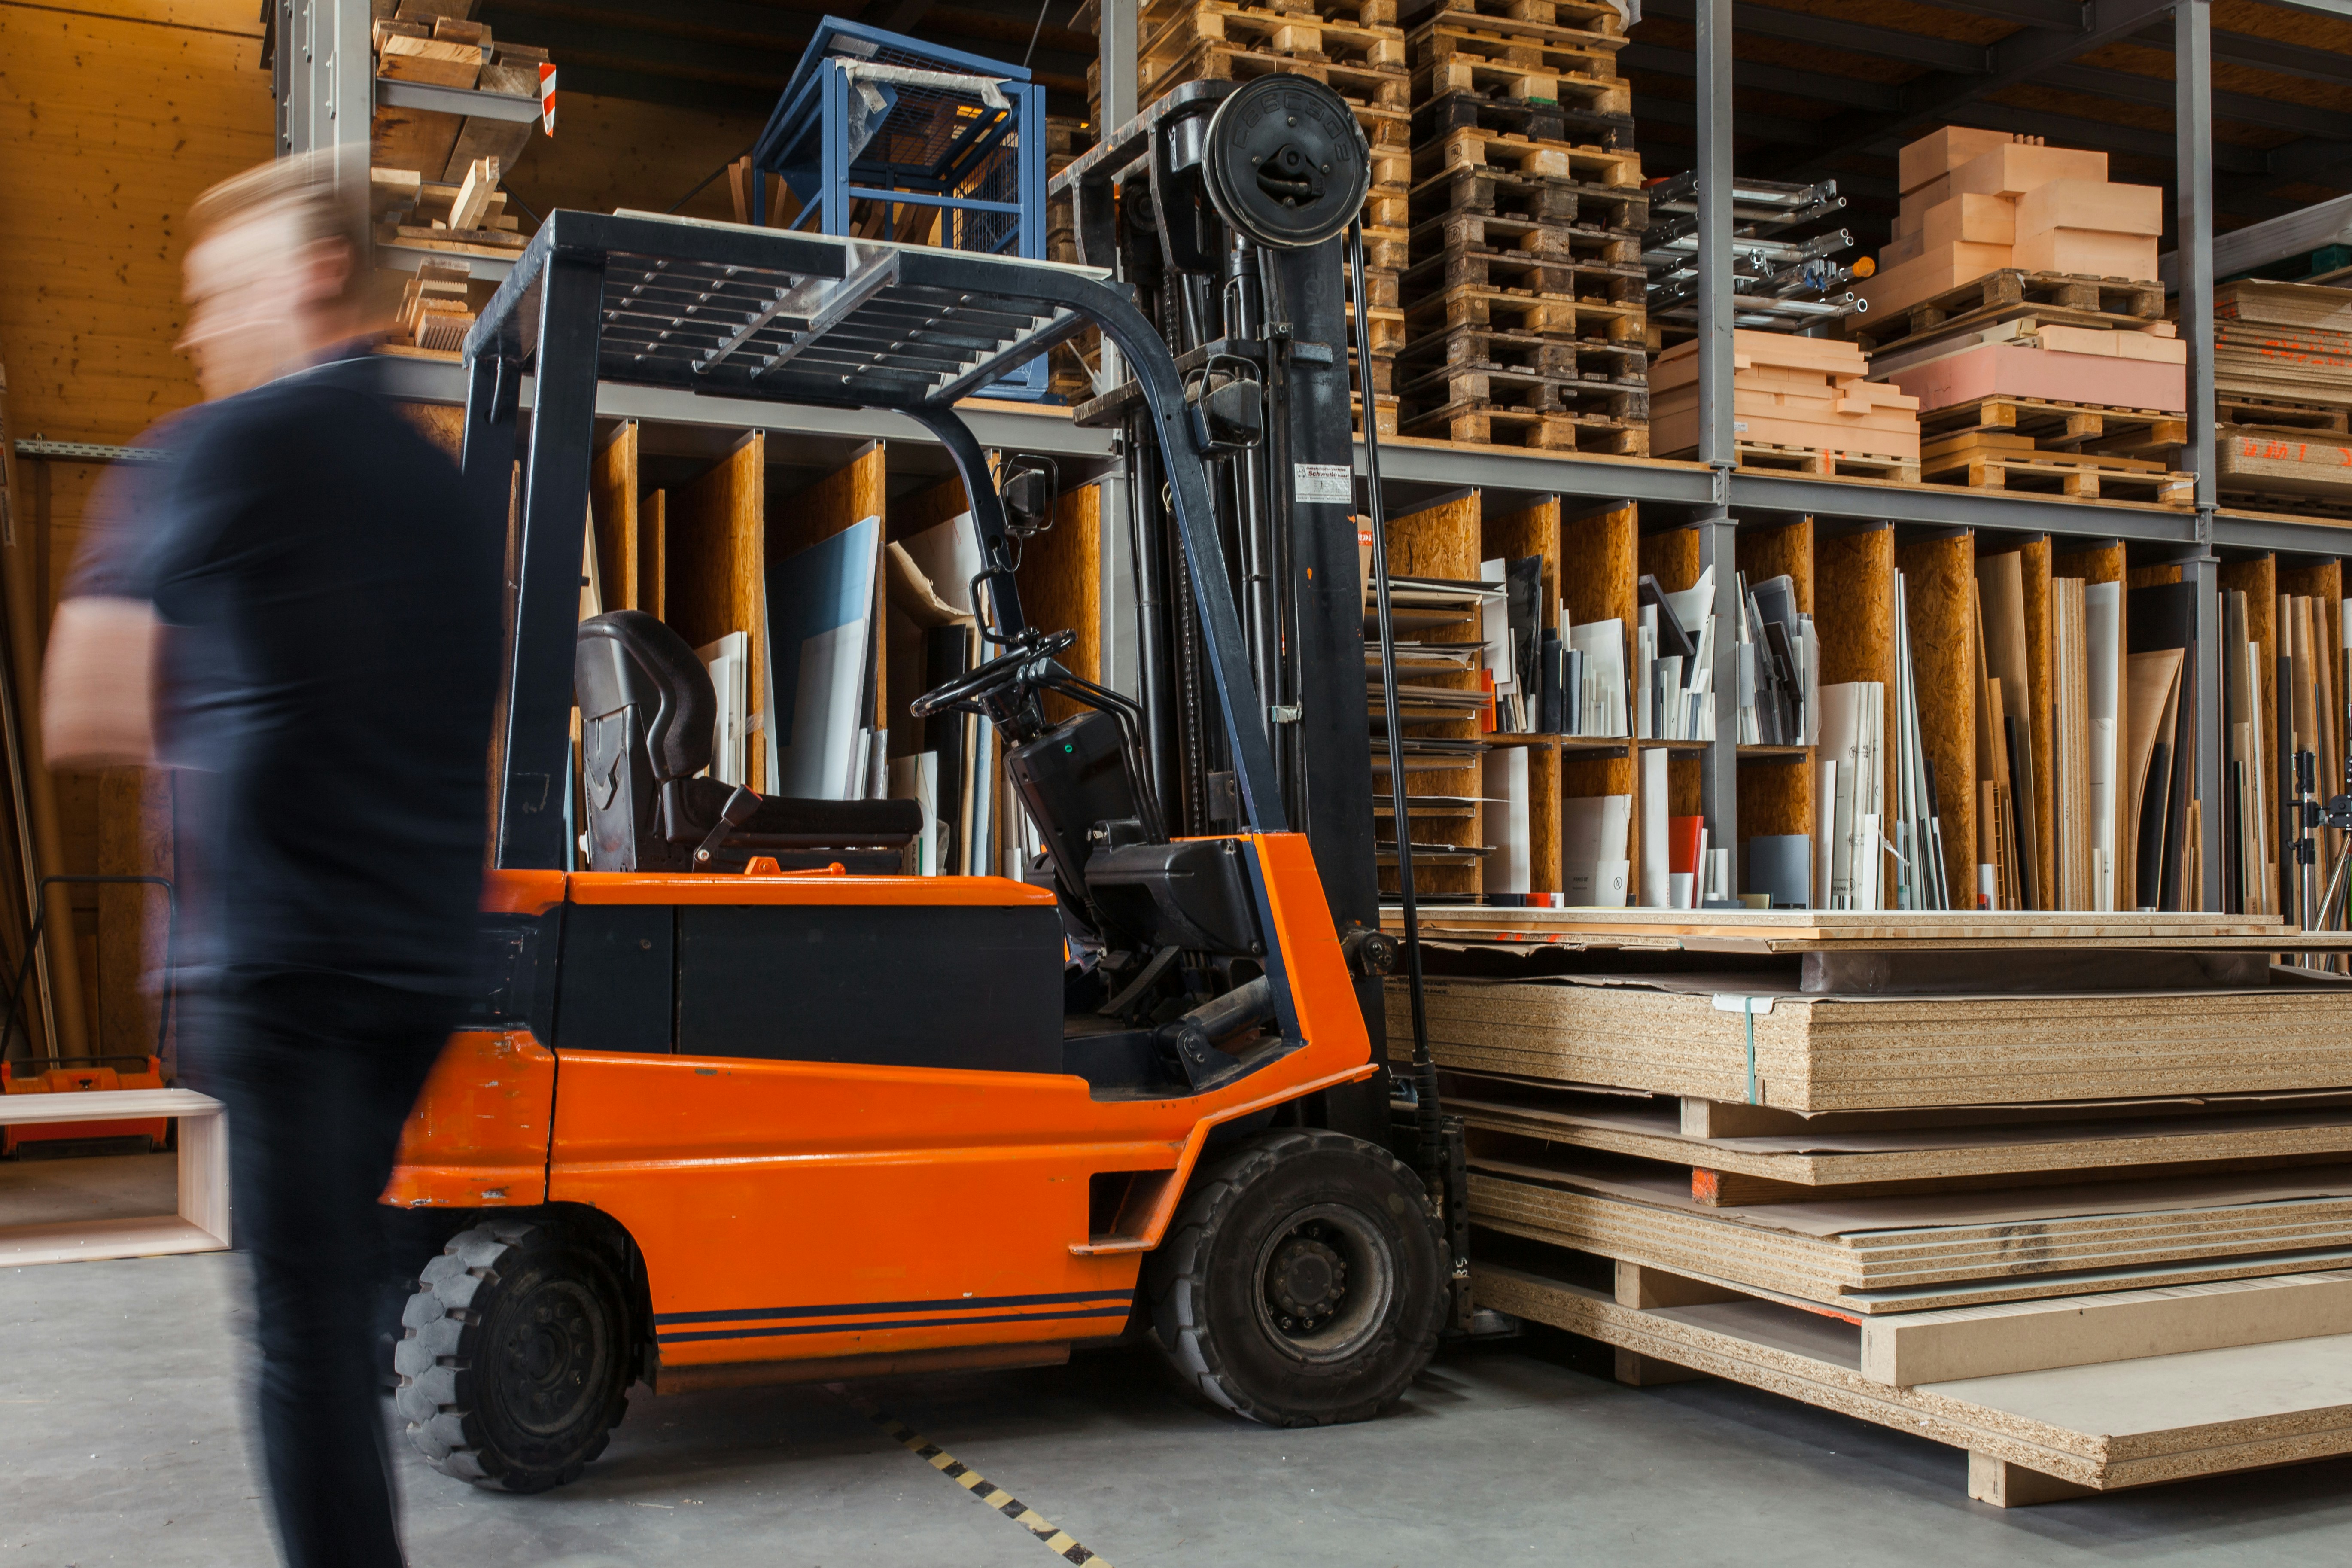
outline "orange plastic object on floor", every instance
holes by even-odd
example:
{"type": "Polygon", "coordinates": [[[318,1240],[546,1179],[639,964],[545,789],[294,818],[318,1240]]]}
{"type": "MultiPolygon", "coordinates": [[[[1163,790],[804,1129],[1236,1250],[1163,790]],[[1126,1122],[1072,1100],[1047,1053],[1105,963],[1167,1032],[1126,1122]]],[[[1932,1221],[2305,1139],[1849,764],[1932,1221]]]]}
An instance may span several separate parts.
{"type": "MultiPolygon", "coordinates": [[[[100,1093],[129,1089],[158,1089],[165,1087],[160,1059],[152,1055],[143,1058],[127,1057],[67,1058],[54,1065],[0,1063],[0,1091],[10,1095],[41,1093],[100,1093]],[[126,1069],[127,1064],[144,1062],[142,1067],[126,1069]]],[[[169,1118],[153,1117],[120,1120],[94,1120],[0,1128],[0,1157],[13,1156],[25,1142],[145,1137],[156,1152],[166,1147],[169,1118]]]]}

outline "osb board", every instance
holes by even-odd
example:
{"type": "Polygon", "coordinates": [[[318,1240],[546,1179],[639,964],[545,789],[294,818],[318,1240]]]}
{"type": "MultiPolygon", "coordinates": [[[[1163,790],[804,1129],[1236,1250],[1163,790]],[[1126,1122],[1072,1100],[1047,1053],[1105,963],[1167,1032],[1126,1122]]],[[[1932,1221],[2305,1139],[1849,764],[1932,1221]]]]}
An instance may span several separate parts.
{"type": "Polygon", "coordinates": [[[2094,1119],[2070,1122],[1970,1124],[1964,1110],[1952,1112],[1956,1125],[1882,1131],[1835,1131],[1708,1139],[1684,1134],[1675,1101],[1594,1094],[1569,1096],[1494,1079],[1460,1079],[1445,1106],[1475,1131],[1510,1134],[1747,1178],[1785,1189],[1780,1195],[1791,1202],[1805,1189],[1836,1189],[1838,1196],[1889,1184],[2007,1184],[2027,1178],[2082,1180],[2084,1173],[2154,1173],[2148,1169],[2257,1160],[2340,1162],[2352,1154],[2352,1122],[2338,1107],[2094,1119]]]}
{"type": "MultiPolygon", "coordinates": [[[[144,1055],[157,1050],[169,952],[170,901],[166,889],[152,885],[115,885],[98,888],[98,1027],[92,1051],[110,1055],[144,1055]]],[[[101,874],[162,877],[177,883],[174,847],[175,773],[163,768],[113,767],[102,773],[98,868],[101,874]]],[[[163,1054],[173,1056],[167,1040],[163,1054]]]]}
{"type": "Polygon", "coordinates": [[[642,499],[639,504],[639,551],[638,583],[642,607],[657,618],[667,619],[667,491],[656,489],[642,499]]]}
{"type": "Polygon", "coordinates": [[[91,7],[0,7],[0,60],[5,60],[6,90],[0,92],[0,209],[9,216],[0,226],[0,348],[8,356],[10,421],[16,435],[118,444],[199,396],[190,363],[174,347],[184,324],[180,267],[190,237],[184,216],[197,192],[271,157],[274,114],[269,71],[261,67],[257,8],[231,0],[205,0],[136,18],[91,7]]]}
{"type": "MultiPolygon", "coordinates": [[[[1700,752],[1693,751],[1669,751],[1667,768],[1669,817],[1702,816],[1702,761],[1700,752]]],[[[1709,847],[1722,847],[1710,840],[1709,847]]]]}
{"type": "Polygon", "coordinates": [[[1435,578],[1474,582],[1479,580],[1483,531],[1481,500],[1478,492],[1472,489],[1423,509],[1386,519],[1389,566],[1391,575],[1435,578]]]}
{"type": "MultiPolygon", "coordinates": [[[[1638,984],[1498,981],[1432,975],[1424,985],[1430,1044],[1439,1064],[1453,1070],[1628,1089],[1807,1112],[2303,1089],[2352,1083],[2352,990],[1884,999],[1808,999],[1786,992],[1759,998],[1751,1013],[1702,992],[1664,991],[1638,984]]],[[[1410,1050],[1411,1032],[1401,982],[1391,982],[1391,1050],[1410,1050]]],[[[1727,976],[1725,995],[1749,994],[1727,976]]]]}
{"type": "MultiPolygon", "coordinates": [[[[1921,735],[1935,776],[1936,802],[1947,847],[1972,847],[1978,843],[1977,826],[1974,616],[1970,592],[1973,582],[1973,544],[1967,533],[1954,533],[1897,546],[1896,563],[1904,576],[1906,614],[1921,735]]],[[[1947,870],[1954,898],[1967,909],[1974,906],[1976,851],[1968,847],[1947,870]]]]}
{"type": "MultiPolygon", "coordinates": [[[[1075,631],[1078,640],[1059,657],[1064,666],[1081,679],[1098,681],[1100,646],[1100,486],[1089,484],[1066,492],[1056,499],[1052,528],[1024,542],[1016,583],[1028,624],[1043,632],[1075,631]]],[[[1080,709],[1066,699],[1049,693],[1045,700],[1048,716],[1056,721],[1074,716],[1080,709]]],[[[897,705],[900,710],[919,693],[900,693],[897,705]]]]}
{"type": "Polygon", "coordinates": [[[870,517],[880,517],[886,512],[886,447],[881,441],[867,442],[844,466],[798,491],[776,498],[770,509],[766,544],[772,558],[782,560],[870,517]]]}
{"type": "Polygon", "coordinates": [[[2180,568],[2176,564],[2154,564],[2127,569],[2125,580],[2128,588],[2136,589],[2178,584],[2181,580],[2180,568]]]}
{"type": "Polygon", "coordinates": [[[1549,497],[1528,508],[1484,519],[1482,545],[1482,559],[1539,557],[1541,583],[1538,603],[1539,626],[1548,631],[1556,628],[1552,605],[1561,595],[1561,551],[1560,508],[1558,497],[1549,497]]]}
{"type": "Polygon", "coordinates": [[[1642,534],[1639,543],[1639,574],[1656,577],[1663,591],[1678,592],[1696,586],[1702,569],[1699,531],[1696,527],[1685,527],[1642,534]]]}
{"type": "Polygon", "coordinates": [[[1530,890],[1540,894],[1562,891],[1561,790],[1561,752],[1552,744],[1528,746],[1529,803],[1530,890]]]}
{"type": "Polygon", "coordinates": [[[2053,559],[2053,575],[2079,578],[2090,584],[2124,582],[2126,569],[2124,548],[2118,540],[2079,551],[2059,551],[2053,559]]]}
{"type": "Polygon", "coordinates": [[[1592,1155],[1520,1162],[1472,1153],[1469,1170],[1470,1208],[1475,1221],[1538,1240],[1874,1315],[2116,1289],[2113,1271],[2125,1268],[2241,1278],[2343,1267],[2352,1224],[2343,1167],[1899,1197],[1870,1197],[1727,1208],[1701,1207],[1675,1178],[1592,1155]],[[2098,1193],[2101,1207],[2067,1202],[2075,1192],[2098,1193]],[[2305,1268],[2277,1261],[2300,1251],[2305,1268]]]}
{"type": "Polygon", "coordinates": [[[1814,614],[1814,531],[1811,517],[1769,529],[1739,529],[1735,542],[1736,566],[1751,586],[1784,574],[1791,578],[1799,612],[1814,614]]]}
{"type": "Polygon", "coordinates": [[[431,442],[447,455],[453,462],[462,462],[465,429],[465,409],[459,405],[401,403],[395,406],[431,442]]]}
{"type": "Polygon", "coordinates": [[[641,584],[642,552],[638,518],[638,426],[635,421],[622,421],[591,458],[589,492],[604,610],[645,609],[645,590],[641,584]]]}
{"type": "Polygon", "coordinates": [[[1756,836],[1811,835],[1814,831],[1813,777],[1816,767],[1804,758],[1742,757],[1738,765],[1738,822],[1742,843],[1756,836]]]}
{"type": "MultiPolygon", "coordinates": [[[[1883,747],[1885,800],[1898,799],[1895,746],[1891,743],[1895,676],[1893,582],[1895,539],[1892,526],[1883,524],[1841,534],[1815,533],[1815,601],[1825,607],[1814,618],[1821,661],[1820,686],[1856,681],[1878,681],[1885,687],[1889,744],[1883,747]]],[[[1882,901],[1892,901],[1895,870],[1890,858],[1883,867],[1882,901]]]]}
{"type": "Polygon", "coordinates": [[[950,520],[969,510],[966,492],[961,479],[951,476],[912,495],[887,502],[886,534],[889,540],[901,540],[950,520]]]}
{"type": "MultiPolygon", "coordinates": [[[[748,712],[762,715],[767,706],[762,613],[765,563],[764,433],[751,432],[708,472],[678,490],[668,518],[667,603],[668,623],[697,648],[736,630],[746,633],[750,641],[748,712]]],[[[764,788],[765,745],[749,747],[749,788],[764,788]]]]}
{"type": "Polygon", "coordinates": [[[1631,636],[1637,615],[1637,513],[1631,506],[1564,521],[1560,530],[1561,594],[1563,607],[1573,626],[1616,619],[1624,625],[1628,638],[1628,667],[1631,670],[1631,636]]]}
{"type": "Polygon", "coordinates": [[[1902,1388],[1867,1379],[1860,1370],[1860,1331],[1817,1313],[1756,1300],[1643,1310],[1621,1306],[1603,1292],[1520,1268],[1483,1263],[1473,1270],[1473,1294],[1477,1303],[1696,1371],[1729,1379],[2080,1485],[2107,1490],[2352,1452],[2352,1336],[2335,1336],[1902,1388]]]}

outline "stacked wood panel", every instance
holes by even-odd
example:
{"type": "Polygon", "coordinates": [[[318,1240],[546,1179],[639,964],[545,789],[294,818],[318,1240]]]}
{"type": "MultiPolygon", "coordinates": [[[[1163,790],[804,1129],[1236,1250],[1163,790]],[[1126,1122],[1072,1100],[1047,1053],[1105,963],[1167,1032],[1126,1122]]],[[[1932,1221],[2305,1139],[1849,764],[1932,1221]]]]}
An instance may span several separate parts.
{"type": "Polygon", "coordinates": [[[2216,290],[2215,353],[2217,487],[2224,500],[2267,510],[2302,510],[2341,516],[2352,510],[2352,290],[2306,284],[2240,279],[2216,290]]]}
{"type": "Polygon", "coordinates": [[[1647,219],[1627,83],[1615,74],[1615,56],[1625,41],[1618,11],[1594,0],[1442,0],[1407,41],[1413,71],[1410,266],[1402,279],[1402,346],[1396,371],[1405,434],[1542,449],[1641,456],[1648,453],[1644,276],[1640,237],[1647,219]]]}
{"type": "MultiPolygon", "coordinates": [[[[1432,1047],[1471,1139],[1469,1186],[1478,1300],[1615,1345],[1627,1382],[1724,1374],[1969,1449],[1973,1492],[2007,1503],[2352,1450],[2335,1357],[2352,1324],[2336,1277],[2352,1253],[2351,985],[2269,964],[2280,927],[2213,916],[1912,917],[1709,913],[1702,925],[1659,910],[1559,916],[1588,945],[1532,968],[1506,946],[1442,953],[1427,997],[1432,1047]],[[2227,1350],[2242,1377],[2311,1367],[2317,1375],[2212,1417],[2209,1357],[2227,1350]],[[2139,1403],[2129,1422],[2092,1414],[2127,1394],[2139,1403]]],[[[1399,1058],[1412,1047],[1401,985],[1392,985],[1390,1043],[1399,1058]]]]}

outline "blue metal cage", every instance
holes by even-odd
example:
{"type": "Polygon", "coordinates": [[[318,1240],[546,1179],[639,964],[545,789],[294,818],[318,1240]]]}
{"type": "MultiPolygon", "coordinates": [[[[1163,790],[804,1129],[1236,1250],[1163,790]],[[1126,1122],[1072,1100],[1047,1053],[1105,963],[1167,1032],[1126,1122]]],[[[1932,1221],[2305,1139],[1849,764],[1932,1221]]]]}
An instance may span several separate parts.
{"type": "MultiPolygon", "coordinates": [[[[823,19],[752,153],[753,171],[781,176],[801,205],[793,228],[834,235],[905,241],[1034,260],[1045,256],[1045,90],[1024,68],[928,44],[920,40],[829,16],[823,19]]],[[[1045,395],[1048,366],[1042,357],[983,390],[989,395],[1034,399],[1045,395]]]]}

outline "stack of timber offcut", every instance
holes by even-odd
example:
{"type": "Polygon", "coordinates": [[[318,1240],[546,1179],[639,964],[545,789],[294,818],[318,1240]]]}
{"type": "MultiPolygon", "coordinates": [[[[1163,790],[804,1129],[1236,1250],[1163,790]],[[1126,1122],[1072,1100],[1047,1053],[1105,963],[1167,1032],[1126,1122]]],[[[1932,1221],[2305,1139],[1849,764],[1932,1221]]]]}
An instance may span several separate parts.
{"type": "Polygon", "coordinates": [[[2001,132],[1946,127],[1901,149],[1902,198],[1893,242],[1879,253],[1877,273],[1856,288],[1870,310],[1851,326],[1871,352],[1871,374],[1919,398],[1923,477],[1930,481],[2189,505],[2191,486],[2173,468],[2186,436],[2186,349],[2167,321],[2156,262],[2164,199],[2160,187],[2109,183],[2105,153],[2052,147],[2001,132]]]}
{"type": "MultiPolygon", "coordinates": [[[[2352,982],[2271,964],[2286,932],[2276,921],[2208,915],[1913,915],[1568,910],[1444,909],[1427,911],[1429,1025],[1451,1114],[1467,1127],[1475,1290],[1480,1304],[1608,1342],[1633,1384],[1722,1375],[1967,1449],[1970,1494],[2009,1504],[2352,1452],[2352,982]]],[[[1402,984],[1391,985],[1391,1052],[1412,1049],[1402,984]]]]}
{"type": "MultiPolygon", "coordinates": [[[[1869,380],[1864,354],[1852,342],[1743,328],[1734,331],[1734,429],[1738,462],[1744,467],[1915,481],[1919,476],[1920,441],[1916,401],[1895,386],[1869,380]]],[[[1655,449],[1665,457],[1695,452],[1698,439],[1696,339],[1678,344],[1659,355],[1652,371],[1651,412],[1655,449]]]]}
{"type": "Polygon", "coordinates": [[[2315,510],[2337,515],[2352,508],[2352,289],[2242,279],[2216,289],[2215,356],[2218,486],[2224,498],[2264,508],[2315,510]]]}
{"type": "MultiPolygon", "coordinates": [[[[1406,260],[1407,179],[1411,169],[1411,85],[1403,31],[1396,26],[1397,0],[1264,0],[1256,5],[1230,0],[1142,0],[1138,12],[1138,100],[1145,105],[1185,83],[1199,80],[1245,81],[1276,72],[1303,76],[1326,84],[1348,101],[1365,132],[1371,153],[1371,181],[1362,216],[1373,363],[1369,379],[1376,393],[1381,432],[1395,434],[1394,355],[1404,329],[1398,303],[1398,276],[1406,260]]],[[[1088,86],[1094,118],[1100,119],[1099,63],[1089,67],[1088,86]]],[[[1081,9],[1077,26],[1087,26],[1092,5],[1081,9]]]]}
{"type": "Polygon", "coordinates": [[[1404,342],[1396,371],[1405,434],[1535,448],[1637,456],[1649,452],[1643,233],[1647,218],[1627,83],[1615,73],[1616,52],[1626,44],[1621,14],[1602,0],[1441,0],[1410,35],[1413,90],[1410,265],[1402,282],[1404,342]]]}
{"type": "Polygon", "coordinates": [[[457,184],[422,180],[412,171],[378,167],[371,170],[371,191],[380,255],[404,254],[404,265],[383,270],[404,277],[395,325],[383,347],[395,353],[423,357],[455,358],[495,279],[478,280],[472,277],[473,258],[512,259],[526,244],[517,218],[507,215],[499,159],[478,158],[457,184]]]}

